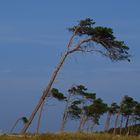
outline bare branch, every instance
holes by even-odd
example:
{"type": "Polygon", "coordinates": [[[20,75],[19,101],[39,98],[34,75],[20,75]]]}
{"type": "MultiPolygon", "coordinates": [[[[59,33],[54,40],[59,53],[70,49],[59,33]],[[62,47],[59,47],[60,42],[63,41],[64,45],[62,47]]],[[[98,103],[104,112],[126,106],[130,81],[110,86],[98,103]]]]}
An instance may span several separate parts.
{"type": "Polygon", "coordinates": [[[72,53],[76,51],[80,51],[79,50],[81,47],[81,45],[87,42],[92,41],[92,38],[88,38],[88,39],[81,40],[75,47],[68,52],[68,53],[72,53]]]}
{"type": "Polygon", "coordinates": [[[74,32],[70,39],[70,40],[67,46],[68,50],[70,49],[72,43],[74,38],[76,35],[78,28],[79,27],[77,27],[74,32]]]}
{"type": "Polygon", "coordinates": [[[87,53],[85,52],[89,53],[96,52],[101,54],[105,56],[107,55],[101,50],[97,49],[86,49],[88,50],[84,49],[80,48],[82,49],[77,50],[83,52],[87,53]]]}

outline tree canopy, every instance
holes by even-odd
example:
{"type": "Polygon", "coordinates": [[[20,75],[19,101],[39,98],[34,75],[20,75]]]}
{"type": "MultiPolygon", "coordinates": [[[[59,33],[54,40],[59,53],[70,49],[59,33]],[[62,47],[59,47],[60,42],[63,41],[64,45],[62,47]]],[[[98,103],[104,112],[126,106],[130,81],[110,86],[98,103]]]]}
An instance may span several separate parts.
{"type": "Polygon", "coordinates": [[[126,60],[130,61],[129,57],[131,56],[128,53],[129,48],[124,42],[124,41],[117,40],[115,36],[114,35],[112,28],[105,27],[101,26],[95,26],[95,23],[92,19],[88,18],[84,19],[86,20],[82,20],[78,23],[79,24],[68,29],[75,35],[72,36],[76,36],[80,37],[80,40],[76,51],[76,47],[75,49],[70,50],[70,52],[77,51],[84,51],[89,52],[94,51],[103,54],[103,55],[108,57],[112,60],[126,60]],[[95,43],[98,44],[100,44],[100,47],[98,48],[95,47],[95,43]]]}

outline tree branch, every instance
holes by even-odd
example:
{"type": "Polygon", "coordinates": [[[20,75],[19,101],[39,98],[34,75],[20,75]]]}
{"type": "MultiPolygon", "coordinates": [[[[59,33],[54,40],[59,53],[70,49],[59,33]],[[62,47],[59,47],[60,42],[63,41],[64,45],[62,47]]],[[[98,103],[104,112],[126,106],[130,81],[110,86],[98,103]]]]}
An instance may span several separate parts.
{"type": "Polygon", "coordinates": [[[93,40],[92,38],[88,38],[88,39],[81,40],[74,48],[69,51],[68,52],[68,53],[72,53],[79,50],[81,45],[85,43],[93,40]]]}
{"type": "Polygon", "coordinates": [[[68,50],[70,49],[71,45],[76,34],[77,33],[78,27],[77,27],[74,32],[70,39],[70,40],[67,46],[68,50]]]}

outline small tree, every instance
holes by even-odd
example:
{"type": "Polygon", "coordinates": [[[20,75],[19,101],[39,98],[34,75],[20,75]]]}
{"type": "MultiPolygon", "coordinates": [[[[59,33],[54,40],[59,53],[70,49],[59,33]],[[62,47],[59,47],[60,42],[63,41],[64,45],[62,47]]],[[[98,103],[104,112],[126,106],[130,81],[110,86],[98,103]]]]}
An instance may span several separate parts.
{"type": "Polygon", "coordinates": [[[80,119],[80,124],[79,128],[83,122],[84,121],[82,121],[85,116],[84,112],[84,108],[90,101],[91,100],[95,99],[96,95],[95,93],[91,93],[87,92],[87,88],[85,86],[81,85],[74,85],[76,86],[72,86],[68,91],[68,93],[69,93],[67,98],[65,107],[63,116],[61,124],[61,131],[65,130],[64,129],[64,126],[67,121],[68,118],[73,119],[80,119]],[[80,111],[81,109],[81,113],[80,111]]]}
{"type": "Polygon", "coordinates": [[[122,103],[121,111],[122,117],[123,115],[126,119],[125,128],[127,128],[129,123],[130,117],[132,114],[134,110],[136,104],[136,100],[135,102],[133,98],[128,96],[124,96],[124,99],[122,103]]]}
{"type": "Polygon", "coordinates": [[[18,119],[17,119],[15,123],[10,131],[11,134],[19,122],[20,121],[22,121],[24,125],[25,124],[29,121],[28,120],[26,117],[22,117],[18,119]]]}
{"type": "Polygon", "coordinates": [[[90,105],[91,107],[91,105],[96,99],[96,93],[86,92],[85,92],[83,96],[83,98],[81,104],[82,104],[81,107],[82,113],[81,111],[80,118],[80,122],[79,126],[78,131],[82,131],[84,128],[85,124],[87,121],[89,117],[87,114],[87,109],[90,105]]]}
{"type": "Polygon", "coordinates": [[[96,98],[98,99],[95,99],[93,103],[87,107],[86,108],[86,113],[89,119],[90,118],[92,122],[92,123],[90,127],[91,132],[94,128],[96,126],[94,125],[99,125],[99,120],[102,115],[106,112],[108,108],[106,102],[105,104],[101,98],[96,98]]]}
{"type": "Polygon", "coordinates": [[[67,97],[65,106],[63,115],[60,128],[60,131],[64,131],[64,128],[67,121],[68,116],[68,112],[69,106],[70,106],[72,101],[71,102],[71,97],[76,95],[77,91],[77,90],[76,86],[72,86],[68,91],[68,96],[67,97]]]}
{"type": "Polygon", "coordinates": [[[140,132],[140,102],[137,102],[133,111],[133,120],[132,118],[133,124],[132,128],[134,128],[133,131],[134,134],[139,134],[140,132]]]}
{"type": "Polygon", "coordinates": [[[62,92],[61,92],[56,88],[52,88],[51,93],[52,97],[56,98],[57,100],[62,101],[66,100],[67,96],[66,98],[62,92]]]}
{"type": "Polygon", "coordinates": [[[140,102],[137,102],[133,111],[134,115],[134,123],[135,121],[134,125],[136,125],[138,123],[139,125],[140,121],[140,102]]]}
{"type": "Polygon", "coordinates": [[[124,96],[121,102],[119,111],[118,111],[115,122],[114,127],[114,132],[113,132],[115,135],[116,131],[116,130],[119,118],[121,116],[120,132],[121,135],[121,131],[123,123],[123,119],[125,116],[126,119],[125,128],[127,128],[129,123],[130,116],[133,112],[134,107],[136,103],[133,99],[133,98],[128,96],[124,96]]]}
{"type": "MultiPolygon", "coordinates": [[[[62,93],[56,88],[52,88],[50,94],[50,96],[48,97],[52,98],[52,97],[58,100],[58,101],[62,101],[66,100],[66,98],[63,93],[62,93]]],[[[40,109],[40,111],[37,125],[37,129],[36,133],[39,133],[40,126],[42,114],[43,112],[44,103],[43,103],[40,109]]]]}
{"type": "Polygon", "coordinates": [[[86,20],[81,20],[77,25],[70,28],[69,29],[72,33],[72,35],[68,44],[66,50],[62,56],[62,57],[56,68],[53,73],[48,84],[48,85],[44,91],[43,94],[34,110],[29,118],[29,121],[25,125],[21,132],[23,134],[25,133],[35,116],[39,109],[43,103],[45,99],[48,95],[54,81],[60,69],[68,56],[75,52],[97,52],[105,56],[110,58],[112,60],[126,60],[130,61],[129,58],[128,50],[129,48],[125,45],[123,41],[118,41],[114,35],[113,34],[113,30],[110,28],[98,26],[95,27],[95,23],[92,19],[88,18],[84,19],[86,20]]]}
{"type": "Polygon", "coordinates": [[[68,108],[68,118],[70,118],[72,120],[79,120],[80,118],[80,116],[82,112],[82,110],[80,106],[81,104],[81,100],[75,100],[75,102],[74,100],[68,108]]]}
{"type": "Polygon", "coordinates": [[[110,106],[109,108],[108,106],[107,113],[107,118],[105,123],[105,127],[104,130],[107,131],[108,131],[110,124],[111,116],[116,114],[118,111],[119,107],[116,102],[113,102],[110,106]]]}
{"type": "Polygon", "coordinates": [[[116,116],[114,126],[113,132],[114,136],[116,133],[116,129],[118,124],[119,118],[120,117],[123,104],[123,99],[124,101],[125,96],[124,96],[121,101],[118,109],[116,113],[116,116]]]}

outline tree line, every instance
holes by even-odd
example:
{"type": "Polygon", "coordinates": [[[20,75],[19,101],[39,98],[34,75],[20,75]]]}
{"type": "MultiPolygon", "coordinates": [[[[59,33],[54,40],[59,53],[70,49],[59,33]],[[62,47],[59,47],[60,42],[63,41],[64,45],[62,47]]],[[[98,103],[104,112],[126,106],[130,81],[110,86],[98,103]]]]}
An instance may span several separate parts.
{"type": "Polygon", "coordinates": [[[89,132],[96,131],[94,127],[100,124],[100,119],[103,115],[105,121],[104,126],[104,132],[108,132],[112,127],[113,132],[111,133],[116,134],[116,129],[120,128],[119,129],[119,134],[122,134],[122,130],[123,128],[127,129],[127,134],[128,134],[132,133],[129,131],[134,131],[136,130],[132,130],[130,126],[134,126],[138,124],[140,124],[140,102],[129,96],[125,95],[122,99],[119,104],[115,102],[113,102],[110,104],[105,103],[103,99],[97,97],[96,93],[92,92],[89,92],[87,88],[83,85],[74,85],[68,90],[67,95],[61,92],[56,88],[52,88],[50,93],[50,97],[52,97],[60,101],[64,101],[65,103],[64,111],[61,123],[60,130],[60,131],[64,131],[65,126],[68,121],[73,120],[79,121],[78,131],[91,131],[89,132]],[[114,124],[110,125],[112,119],[114,124]]]}

